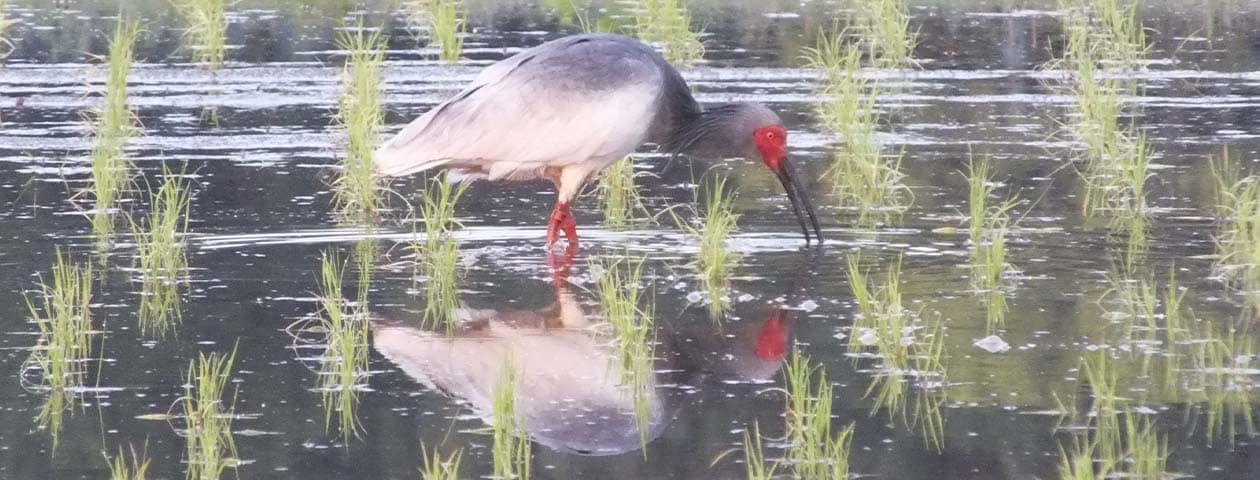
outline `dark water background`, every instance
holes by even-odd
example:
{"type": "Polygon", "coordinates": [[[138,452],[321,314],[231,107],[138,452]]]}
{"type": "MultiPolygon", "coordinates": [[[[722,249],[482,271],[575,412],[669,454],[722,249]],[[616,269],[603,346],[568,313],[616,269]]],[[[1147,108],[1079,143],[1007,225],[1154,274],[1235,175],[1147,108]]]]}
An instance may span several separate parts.
{"type": "MultiPolygon", "coordinates": [[[[339,24],[360,18],[389,32],[386,104],[390,132],[455,92],[485,64],[548,39],[579,31],[546,8],[520,2],[471,2],[466,62],[441,65],[390,4],[242,0],[230,9],[228,68],[213,74],[187,62],[179,17],[165,1],[18,2],[10,13],[15,51],[0,69],[0,301],[0,372],[0,478],[101,478],[107,475],[101,452],[145,443],[157,478],[182,478],[183,441],[166,422],[135,419],[139,415],[163,413],[182,392],[184,368],[197,352],[239,348],[236,370],[240,478],[417,478],[421,445],[464,445],[465,477],[489,474],[489,439],[464,403],[413,378],[377,348],[359,412],[366,433],[347,442],[326,431],[315,375],[284,327],[313,313],[320,252],[330,248],[348,252],[364,232],[337,227],[328,186],[340,151],[334,118],[341,58],[332,41],[339,24]],[[92,244],[89,223],[67,200],[87,179],[90,144],[79,112],[96,104],[102,80],[91,56],[103,54],[119,9],[145,22],[132,79],[132,104],[145,130],[127,150],[150,179],[164,162],[186,163],[195,175],[189,259],[192,269],[183,322],[174,336],[158,340],[138,334],[130,250],[120,245],[98,287],[94,314],[104,337],[101,392],[88,395],[85,409],[67,420],[54,456],[51,435],[33,422],[43,396],[22,389],[17,374],[36,336],[21,296],[47,274],[57,248],[86,255],[92,244]],[[205,107],[218,107],[218,128],[198,121],[205,107]]],[[[740,478],[744,470],[728,452],[755,419],[767,436],[781,435],[783,407],[777,365],[758,363],[752,344],[768,322],[778,322],[805,353],[825,365],[836,388],[837,425],[855,424],[853,472],[885,478],[1055,478],[1062,433],[1055,416],[1041,414],[1078,389],[1079,360],[1109,322],[1100,303],[1125,242],[1080,215],[1081,179],[1066,164],[1073,144],[1056,135],[1071,103],[1041,66],[1059,52],[1063,39],[1052,3],[912,1],[918,70],[871,72],[899,90],[880,99],[883,141],[906,152],[903,166],[916,201],[900,223],[872,230],[854,229],[850,215],[823,207],[829,242],[822,251],[804,250],[778,186],[759,164],[739,161],[718,165],[739,189],[740,230],[730,242],[743,256],[735,269],[733,310],[718,327],[686,297],[699,288],[689,267],[695,244],[669,224],[617,233],[603,229],[595,197],[583,198],[575,211],[585,243],[568,294],[590,315],[597,315],[587,261],[601,253],[630,251],[647,257],[658,320],[660,425],[645,451],[586,457],[541,441],[532,448],[537,478],[740,478]],[[844,275],[844,254],[856,250],[883,267],[904,254],[903,288],[909,308],[942,316],[946,329],[945,439],[939,451],[864,395],[872,380],[870,359],[850,358],[837,334],[846,334],[856,311],[844,275]],[[1001,181],[1024,198],[1037,198],[1011,242],[1010,261],[1022,272],[1001,337],[1015,348],[993,355],[971,344],[986,334],[983,307],[968,290],[966,238],[932,230],[957,226],[967,198],[963,169],[969,152],[993,155],[1001,181]]],[[[1149,135],[1156,167],[1148,200],[1156,209],[1150,242],[1151,271],[1175,269],[1196,318],[1227,326],[1249,309],[1246,299],[1212,276],[1215,224],[1206,156],[1226,145],[1250,168],[1260,142],[1260,3],[1170,0],[1143,5],[1155,62],[1140,75],[1143,109],[1135,121],[1149,135]]],[[[788,125],[795,155],[820,205],[831,205],[822,176],[834,140],[813,118],[817,72],[801,69],[801,48],[843,12],[830,3],[695,1],[691,12],[706,31],[706,62],[683,71],[702,103],[756,99],[776,109],[788,125]]],[[[548,184],[474,185],[459,206],[465,264],[462,301],[495,317],[548,317],[557,298],[542,248],[543,227],[554,195],[548,184]]],[[[1184,395],[1145,398],[1170,446],[1169,470],[1198,478],[1254,478],[1260,470],[1260,450],[1245,429],[1231,438],[1205,435],[1203,406],[1184,395]]],[[[422,306],[396,244],[410,232],[387,221],[375,234],[381,248],[370,299],[381,325],[413,322],[422,306]]],[[[708,166],[648,157],[639,165],[658,176],[640,182],[653,210],[691,200],[692,179],[708,166]]],[[[578,445],[602,426],[596,418],[587,427],[554,433],[578,445]]],[[[1147,382],[1122,361],[1123,390],[1138,393],[1147,382]]],[[[412,193],[420,181],[397,181],[393,188],[412,193]]],[[[1253,373],[1239,381],[1254,401],[1253,373]]]]}

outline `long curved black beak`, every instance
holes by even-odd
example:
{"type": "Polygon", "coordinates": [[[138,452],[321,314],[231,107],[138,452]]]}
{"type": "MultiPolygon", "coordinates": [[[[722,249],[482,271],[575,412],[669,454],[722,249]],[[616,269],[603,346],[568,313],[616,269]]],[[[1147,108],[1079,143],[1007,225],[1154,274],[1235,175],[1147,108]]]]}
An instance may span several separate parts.
{"type": "Polygon", "coordinates": [[[785,157],[781,160],[779,169],[776,173],[786,192],[792,204],[793,210],[804,233],[807,246],[811,240],[809,226],[812,225],[818,244],[823,244],[823,239],[820,227],[813,204],[795,176],[791,162],[785,157]],[[808,214],[809,224],[807,226],[805,215],[802,214],[802,208],[808,214]]]}

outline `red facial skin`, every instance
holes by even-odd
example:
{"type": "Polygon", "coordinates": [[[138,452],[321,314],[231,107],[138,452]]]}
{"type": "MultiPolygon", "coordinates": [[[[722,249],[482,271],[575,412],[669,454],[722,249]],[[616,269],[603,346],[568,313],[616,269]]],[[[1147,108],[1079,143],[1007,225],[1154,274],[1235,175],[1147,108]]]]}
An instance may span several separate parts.
{"type": "Polygon", "coordinates": [[[766,361],[778,361],[783,358],[787,350],[787,328],[785,324],[785,311],[776,309],[771,316],[761,328],[754,347],[754,354],[759,358],[766,361]]]}
{"type": "Polygon", "coordinates": [[[777,172],[781,171],[783,158],[786,152],[786,145],[787,133],[784,127],[777,125],[771,125],[756,129],[753,134],[753,140],[756,147],[761,155],[762,161],[773,171],[777,172]]]}

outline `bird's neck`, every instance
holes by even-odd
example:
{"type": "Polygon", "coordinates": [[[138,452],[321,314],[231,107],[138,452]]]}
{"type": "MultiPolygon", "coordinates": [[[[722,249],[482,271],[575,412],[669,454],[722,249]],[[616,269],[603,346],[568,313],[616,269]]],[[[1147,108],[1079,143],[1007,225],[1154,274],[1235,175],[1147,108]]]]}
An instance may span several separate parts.
{"type": "Polygon", "coordinates": [[[708,109],[681,119],[673,137],[665,149],[671,153],[682,154],[697,158],[714,159],[735,157],[741,155],[747,139],[735,138],[730,124],[740,108],[740,104],[729,104],[708,109]]]}

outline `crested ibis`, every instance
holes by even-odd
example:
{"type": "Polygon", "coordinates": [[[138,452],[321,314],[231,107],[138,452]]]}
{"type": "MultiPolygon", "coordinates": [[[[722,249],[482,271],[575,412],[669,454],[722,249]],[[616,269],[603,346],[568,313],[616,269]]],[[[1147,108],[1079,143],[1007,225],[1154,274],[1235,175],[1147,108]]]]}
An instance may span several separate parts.
{"type": "Polygon", "coordinates": [[[704,109],[697,103],[679,72],[650,47],[625,35],[583,34],[556,39],[525,50],[485,68],[472,83],[455,96],[418,117],[377,150],[374,161],[378,175],[401,176],[436,168],[445,168],[454,179],[488,179],[492,181],[522,181],[545,178],[553,182],[559,194],[547,229],[547,244],[553,245],[562,231],[572,250],[577,244],[576,223],[569,207],[587,179],[646,143],[654,143],[664,152],[704,159],[743,158],[761,160],[781,181],[808,244],[811,230],[819,243],[823,240],[813,205],[796,177],[787,154],[787,132],[777,114],[760,103],[733,103],[704,109]]]}

